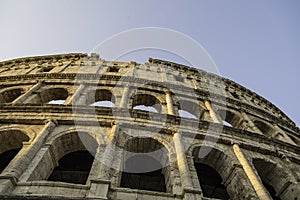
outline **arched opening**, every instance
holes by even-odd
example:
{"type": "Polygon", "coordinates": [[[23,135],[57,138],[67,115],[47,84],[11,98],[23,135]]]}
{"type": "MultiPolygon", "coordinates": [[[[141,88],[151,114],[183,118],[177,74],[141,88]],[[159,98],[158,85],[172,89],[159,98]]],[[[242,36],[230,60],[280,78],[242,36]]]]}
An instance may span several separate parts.
{"type": "MultiPolygon", "coordinates": [[[[204,147],[198,147],[193,150],[194,165],[201,189],[204,197],[220,199],[225,200],[236,197],[240,195],[236,190],[242,190],[235,185],[224,185],[224,180],[231,176],[231,172],[233,171],[232,160],[222,152],[213,148],[202,146],[204,147]],[[226,166],[227,170],[224,170],[224,166],[226,166]],[[228,191],[231,191],[230,196],[229,195],[228,191]]],[[[234,178],[239,179],[239,175],[234,178]]]]}
{"type": "Polygon", "coordinates": [[[10,103],[14,101],[16,99],[21,95],[23,94],[23,89],[21,88],[14,88],[16,89],[12,89],[6,90],[0,93],[0,103],[10,103]]]}
{"type": "Polygon", "coordinates": [[[159,100],[155,97],[151,95],[145,94],[136,94],[132,99],[132,109],[139,110],[144,110],[144,111],[160,113],[162,109],[159,100]]]}
{"type": "Polygon", "coordinates": [[[171,192],[170,174],[169,165],[165,165],[168,161],[168,150],[160,143],[153,139],[149,138],[134,138],[129,140],[126,144],[124,148],[123,171],[122,173],[120,186],[127,188],[144,190],[164,192],[171,192]]]}
{"type": "Polygon", "coordinates": [[[261,159],[253,159],[253,164],[259,175],[265,188],[269,193],[271,197],[275,200],[279,200],[281,199],[278,195],[278,191],[281,191],[281,188],[284,187],[286,182],[289,182],[286,180],[281,180],[285,178],[286,178],[283,171],[278,168],[275,164],[267,162],[261,159]]]}
{"type": "Polygon", "coordinates": [[[64,134],[57,138],[52,142],[52,150],[53,154],[47,153],[42,159],[44,162],[48,162],[46,166],[41,161],[36,171],[30,178],[30,180],[43,179],[41,180],[56,181],[65,182],[77,184],[85,184],[88,178],[94,160],[94,156],[98,147],[97,141],[91,136],[87,133],[83,132],[73,132],[64,134]],[[49,161],[52,161],[57,159],[58,163],[49,163],[49,161]],[[49,157],[52,155],[55,157],[53,158],[49,157]]]}
{"type": "Polygon", "coordinates": [[[207,165],[200,163],[195,163],[195,167],[200,184],[203,194],[204,197],[214,198],[221,199],[229,199],[229,196],[226,190],[226,188],[222,183],[222,179],[220,175],[214,169],[207,165]]]}
{"type": "Polygon", "coordinates": [[[23,145],[23,142],[28,141],[29,141],[29,137],[22,132],[17,130],[10,130],[8,131],[0,131],[0,139],[1,143],[0,148],[0,173],[6,168],[11,161],[18,153],[21,149],[23,145]]]}
{"type": "Polygon", "coordinates": [[[145,111],[158,113],[157,108],[156,110],[153,106],[149,106],[139,105],[137,106],[136,106],[132,109],[137,110],[141,110],[145,111]]]}
{"type": "Polygon", "coordinates": [[[262,181],[262,182],[264,186],[267,190],[271,196],[273,200],[280,200],[282,199],[276,196],[276,192],[274,188],[270,185],[264,181],[262,181]]]}
{"type": "Polygon", "coordinates": [[[232,125],[228,122],[224,120],[222,120],[223,125],[225,126],[232,127],[232,125]]]}
{"type": "Polygon", "coordinates": [[[274,131],[272,127],[266,123],[265,123],[261,121],[255,120],[254,123],[257,128],[264,134],[269,137],[271,137],[273,135],[273,131],[274,131]]]}
{"type": "Polygon", "coordinates": [[[72,183],[79,184],[85,184],[87,180],[94,159],[93,155],[90,154],[90,152],[85,150],[86,151],[78,151],[72,152],[62,157],[58,162],[59,163],[57,167],[55,167],[48,179],[48,181],[56,181],[72,183]]]}
{"type": "Polygon", "coordinates": [[[65,100],[52,100],[47,103],[50,104],[63,105],[65,102],[65,100]]]}
{"type": "Polygon", "coordinates": [[[114,103],[113,103],[110,101],[99,101],[95,102],[89,105],[92,105],[90,106],[101,107],[114,107],[114,103]]]}
{"type": "Polygon", "coordinates": [[[122,173],[121,183],[121,187],[136,189],[155,191],[166,192],[165,178],[162,172],[162,168],[163,168],[159,162],[152,158],[153,157],[147,156],[138,155],[130,158],[126,161],[125,166],[125,170],[126,171],[122,173]],[[155,165],[154,168],[158,168],[158,170],[151,171],[151,167],[148,170],[144,168],[155,165]],[[143,166],[145,171],[146,171],[150,170],[149,172],[139,173],[141,165],[142,166],[143,166]],[[130,172],[126,172],[127,171],[132,171],[130,172]]]}
{"type": "Polygon", "coordinates": [[[38,93],[30,100],[29,99],[29,103],[38,104],[64,104],[69,95],[67,90],[64,88],[49,88],[51,89],[46,89],[38,93]]]}
{"type": "Polygon", "coordinates": [[[239,128],[240,125],[242,120],[239,116],[238,113],[236,113],[232,111],[226,110],[221,110],[221,109],[217,111],[217,114],[221,117],[223,124],[224,125],[230,127],[239,128]]]}
{"type": "Polygon", "coordinates": [[[15,148],[17,149],[13,149],[3,152],[5,153],[0,154],[0,174],[3,171],[13,158],[17,155],[21,148],[15,148]]]}
{"type": "Polygon", "coordinates": [[[86,103],[86,105],[89,105],[99,107],[114,107],[115,99],[114,95],[108,90],[97,90],[95,91],[90,91],[87,96],[86,103]]]}
{"type": "Polygon", "coordinates": [[[180,117],[188,118],[193,119],[200,119],[202,114],[202,111],[200,109],[200,105],[199,105],[196,103],[190,101],[180,100],[178,106],[178,112],[180,117]]]}
{"type": "Polygon", "coordinates": [[[180,117],[182,117],[192,119],[197,119],[197,117],[189,112],[184,110],[179,110],[178,112],[180,117]]]}

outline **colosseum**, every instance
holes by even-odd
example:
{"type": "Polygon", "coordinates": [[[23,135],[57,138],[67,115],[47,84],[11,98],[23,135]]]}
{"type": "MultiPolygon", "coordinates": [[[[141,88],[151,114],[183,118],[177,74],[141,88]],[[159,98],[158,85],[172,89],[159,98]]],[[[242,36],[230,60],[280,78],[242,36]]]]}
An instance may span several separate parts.
{"type": "Polygon", "coordinates": [[[22,58],[0,62],[0,199],[15,200],[89,199],[94,200],[210,200],[222,199],[300,200],[300,130],[293,121],[269,101],[246,88],[230,80],[208,72],[172,62],[150,58],[146,63],[106,61],[93,52],[91,55],[83,54],[68,54],[22,58]]]}

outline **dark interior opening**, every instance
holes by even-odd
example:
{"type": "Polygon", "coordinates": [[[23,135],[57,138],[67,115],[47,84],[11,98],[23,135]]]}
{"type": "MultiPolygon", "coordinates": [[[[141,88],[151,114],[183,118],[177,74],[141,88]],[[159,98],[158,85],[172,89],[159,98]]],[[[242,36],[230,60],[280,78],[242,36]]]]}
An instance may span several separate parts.
{"type": "Polygon", "coordinates": [[[163,168],[159,162],[149,156],[141,155],[143,156],[136,156],[132,157],[126,161],[125,168],[124,172],[122,174],[121,183],[121,187],[144,190],[164,192],[166,192],[165,178],[163,174],[162,173],[162,168],[163,168]],[[140,172],[142,171],[142,167],[146,172],[147,170],[147,166],[150,170],[152,168],[158,170],[141,173],[140,172]]]}
{"type": "Polygon", "coordinates": [[[267,136],[272,136],[273,132],[273,131],[272,127],[271,127],[265,123],[260,121],[254,121],[255,126],[264,134],[267,136]]]}
{"type": "Polygon", "coordinates": [[[108,90],[103,89],[99,90],[93,90],[89,92],[88,93],[86,100],[86,104],[88,105],[95,106],[109,107],[113,107],[115,102],[115,98],[114,95],[108,90]]]}
{"type": "Polygon", "coordinates": [[[161,107],[160,103],[157,98],[151,95],[145,94],[138,94],[133,97],[132,105],[132,109],[148,111],[149,112],[153,112],[160,113],[162,108],[161,107]]]}
{"type": "Polygon", "coordinates": [[[195,166],[197,174],[204,197],[216,198],[224,200],[228,200],[229,196],[226,190],[226,188],[222,183],[222,179],[220,175],[214,169],[207,165],[199,163],[195,163],[195,166]]]}
{"type": "Polygon", "coordinates": [[[1,154],[0,155],[0,173],[2,173],[2,172],[14,157],[17,155],[21,148],[15,148],[17,149],[12,149],[4,152],[1,154]]]}
{"type": "Polygon", "coordinates": [[[275,200],[280,200],[280,196],[279,198],[276,194],[276,191],[280,191],[280,187],[277,187],[280,185],[276,184],[280,181],[281,181],[281,177],[282,175],[279,176],[278,168],[276,168],[276,165],[272,163],[267,162],[261,159],[254,159],[253,162],[253,164],[259,175],[265,188],[269,193],[271,197],[275,200]]]}
{"type": "Polygon", "coordinates": [[[180,117],[182,117],[194,119],[200,119],[202,114],[202,111],[199,105],[200,102],[195,103],[195,102],[184,100],[179,100],[178,103],[178,112],[180,117]]]}
{"type": "Polygon", "coordinates": [[[45,67],[41,69],[40,72],[49,72],[55,67],[45,67]]]}
{"type": "Polygon", "coordinates": [[[120,68],[115,66],[112,66],[108,68],[108,72],[115,72],[115,73],[119,72],[120,68]]]}
{"type": "Polygon", "coordinates": [[[16,155],[18,154],[20,150],[23,146],[23,142],[29,141],[29,137],[22,132],[18,130],[8,130],[6,131],[0,131],[0,172],[2,172],[16,155]]]}
{"type": "Polygon", "coordinates": [[[237,93],[235,92],[230,92],[230,93],[234,98],[239,99],[239,97],[237,93]]]}
{"type": "Polygon", "coordinates": [[[68,154],[62,157],[59,161],[59,166],[55,167],[51,175],[49,176],[48,181],[56,181],[72,183],[79,184],[85,184],[87,180],[89,173],[93,163],[94,158],[93,155],[91,155],[89,151],[77,151],[68,154]]]}
{"type": "Polygon", "coordinates": [[[68,92],[65,88],[49,88],[51,89],[46,89],[40,92],[37,92],[36,95],[31,98],[28,102],[28,103],[39,104],[51,103],[56,100],[58,100],[63,101],[67,99],[69,95],[68,92]]]}
{"type": "Polygon", "coordinates": [[[277,195],[276,197],[276,192],[274,188],[270,185],[264,181],[262,181],[262,182],[264,186],[267,190],[271,196],[273,200],[281,200],[277,195]]]}
{"type": "Polygon", "coordinates": [[[16,99],[21,95],[22,95],[23,91],[23,89],[19,88],[15,89],[7,90],[1,93],[0,96],[0,103],[8,103],[12,102],[16,99]]]}

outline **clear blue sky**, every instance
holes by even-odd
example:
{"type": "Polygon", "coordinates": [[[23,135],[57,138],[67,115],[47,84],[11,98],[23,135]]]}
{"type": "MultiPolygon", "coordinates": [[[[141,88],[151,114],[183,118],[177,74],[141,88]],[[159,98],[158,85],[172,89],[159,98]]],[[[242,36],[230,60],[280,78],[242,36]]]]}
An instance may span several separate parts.
{"type": "Polygon", "coordinates": [[[300,121],[299,90],[300,82],[299,78],[300,66],[300,0],[258,0],[246,1],[230,0],[182,1],[168,0],[134,1],[130,0],[110,1],[72,0],[26,1],[2,0],[0,4],[0,61],[20,57],[39,55],[76,52],[89,52],[99,43],[114,34],[133,28],[153,26],[173,29],[190,36],[202,45],[209,53],[217,65],[222,75],[233,80],[265,97],[285,112],[299,127],[300,121]]]}

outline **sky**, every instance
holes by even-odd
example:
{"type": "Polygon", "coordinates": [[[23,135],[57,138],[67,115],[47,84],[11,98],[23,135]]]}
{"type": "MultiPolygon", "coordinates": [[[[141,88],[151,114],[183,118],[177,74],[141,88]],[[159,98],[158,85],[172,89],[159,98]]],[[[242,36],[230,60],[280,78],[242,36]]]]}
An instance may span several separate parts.
{"type": "MultiPolygon", "coordinates": [[[[234,81],[257,93],[273,103],[291,118],[300,127],[300,108],[299,104],[300,94],[298,90],[300,83],[299,75],[300,69],[300,0],[254,0],[250,1],[236,0],[200,0],[190,1],[168,0],[153,0],[149,1],[133,0],[106,0],[29,0],[25,1],[3,0],[0,3],[0,61],[27,56],[47,55],[65,53],[89,53],[100,43],[121,32],[136,28],[151,27],[157,27],[174,30],[190,37],[202,46],[209,54],[215,63],[221,75],[234,81]]],[[[164,54],[159,54],[145,51],[142,55],[132,55],[132,59],[142,63],[146,62],[148,57],[166,58],[178,62],[177,58],[164,54]]],[[[124,56],[125,61],[129,57],[124,56]]]]}

